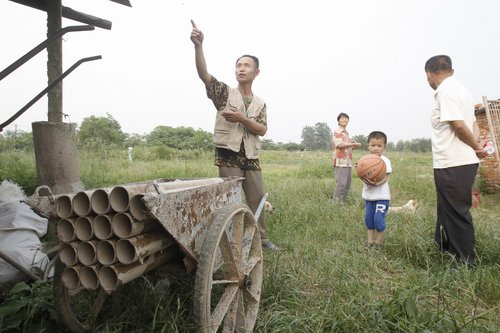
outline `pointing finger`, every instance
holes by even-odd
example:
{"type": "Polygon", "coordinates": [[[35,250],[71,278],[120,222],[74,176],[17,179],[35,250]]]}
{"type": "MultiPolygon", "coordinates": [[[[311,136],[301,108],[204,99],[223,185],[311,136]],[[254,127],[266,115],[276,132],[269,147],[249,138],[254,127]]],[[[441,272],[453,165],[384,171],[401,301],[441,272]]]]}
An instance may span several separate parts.
{"type": "Polygon", "coordinates": [[[197,28],[197,27],[194,21],[192,19],[190,20],[193,28],[197,28]]]}

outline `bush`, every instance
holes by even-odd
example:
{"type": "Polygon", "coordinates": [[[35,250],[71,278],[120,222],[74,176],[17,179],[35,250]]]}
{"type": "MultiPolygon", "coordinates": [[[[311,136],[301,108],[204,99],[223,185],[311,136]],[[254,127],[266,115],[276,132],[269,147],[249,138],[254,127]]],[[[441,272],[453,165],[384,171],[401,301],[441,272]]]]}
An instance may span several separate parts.
{"type": "Polygon", "coordinates": [[[50,283],[40,280],[29,284],[22,282],[15,285],[12,289],[0,308],[0,331],[36,333],[43,332],[55,332],[59,331],[56,324],[57,316],[53,303],[53,294],[52,287],[50,283]]]}

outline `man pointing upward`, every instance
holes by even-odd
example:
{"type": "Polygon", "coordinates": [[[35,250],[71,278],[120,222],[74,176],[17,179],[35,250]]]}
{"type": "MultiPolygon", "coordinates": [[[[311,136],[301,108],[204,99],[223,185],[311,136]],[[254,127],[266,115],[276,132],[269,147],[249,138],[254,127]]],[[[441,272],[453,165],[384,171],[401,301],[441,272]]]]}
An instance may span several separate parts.
{"type": "MultiPolygon", "coordinates": [[[[236,88],[232,88],[217,79],[208,72],[203,49],[204,34],[191,19],[192,26],[191,39],[195,47],[195,59],[198,75],[205,85],[208,98],[212,100],[217,111],[213,139],[215,147],[215,163],[218,167],[220,177],[226,177],[233,176],[244,177],[243,184],[243,189],[246,201],[250,209],[255,213],[261,200],[265,194],[259,160],[259,153],[261,146],[260,137],[267,133],[267,108],[265,102],[253,94],[252,83],[259,74],[259,61],[257,57],[250,55],[244,55],[236,59],[235,74],[238,84],[236,88]]],[[[278,250],[277,246],[267,238],[264,210],[257,219],[263,248],[278,250]]]]}

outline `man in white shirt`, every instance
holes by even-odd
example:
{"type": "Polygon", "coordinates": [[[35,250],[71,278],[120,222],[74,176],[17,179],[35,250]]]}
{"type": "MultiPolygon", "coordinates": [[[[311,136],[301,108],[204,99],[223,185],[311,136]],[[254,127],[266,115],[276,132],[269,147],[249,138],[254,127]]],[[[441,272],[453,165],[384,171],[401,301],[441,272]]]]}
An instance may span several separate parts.
{"type": "Polygon", "coordinates": [[[475,120],[473,99],[470,93],[459,82],[453,75],[452,61],[448,55],[437,55],[429,59],[424,66],[428,83],[435,92],[434,96],[436,102],[431,118],[432,132],[431,136],[433,160],[434,177],[437,194],[437,220],[435,236],[435,240],[441,251],[448,252],[459,260],[471,265],[475,265],[475,242],[474,229],[470,210],[472,202],[472,187],[477,171],[479,159],[487,155],[478,139],[479,130],[475,120]]]}

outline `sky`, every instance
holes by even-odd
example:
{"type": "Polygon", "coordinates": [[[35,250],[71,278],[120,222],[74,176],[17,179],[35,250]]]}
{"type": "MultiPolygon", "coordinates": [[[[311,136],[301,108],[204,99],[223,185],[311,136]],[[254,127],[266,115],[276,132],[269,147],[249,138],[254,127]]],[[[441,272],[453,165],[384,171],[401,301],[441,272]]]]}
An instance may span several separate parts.
{"type": "MultiPolygon", "coordinates": [[[[194,60],[194,48],[190,38],[192,18],[205,35],[204,48],[209,72],[219,80],[235,87],[234,63],[244,53],[259,56],[261,72],[254,82],[253,91],[268,104],[268,131],[264,138],[283,143],[300,143],[303,128],[323,122],[333,129],[337,127],[336,117],[342,111],[350,116],[349,135],[367,135],[374,130],[384,131],[392,142],[430,137],[430,113],[434,104],[433,90],[428,86],[423,68],[427,59],[438,54],[447,54],[452,58],[456,76],[469,89],[477,103],[482,103],[482,95],[494,100],[500,98],[500,20],[500,0],[355,0],[346,1],[192,0],[131,0],[132,8],[104,0],[61,0],[64,6],[114,22],[111,29],[68,33],[63,36],[63,71],[82,58],[101,55],[102,59],[82,64],[63,80],[63,112],[68,115],[63,121],[78,123],[90,116],[105,117],[109,114],[120,123],[123,133],[147,135],[157,126],[190,127],[212,132],[215,118],[215,109],[197,75],[194,60]]],[[[46,39],[46,13],[9,1],[0,1],[0,71],[46,39]]],[[[5,121],[47,86],[46,66],[47,54],[43,51],[0,82],[0,123],[5,121]]],[[[31,122],[47,121],[47,98],[43,97],[5,130],[31,131],[31,122]]],[[[63,27],[83,24],[63,18],[63,27]]]]}

